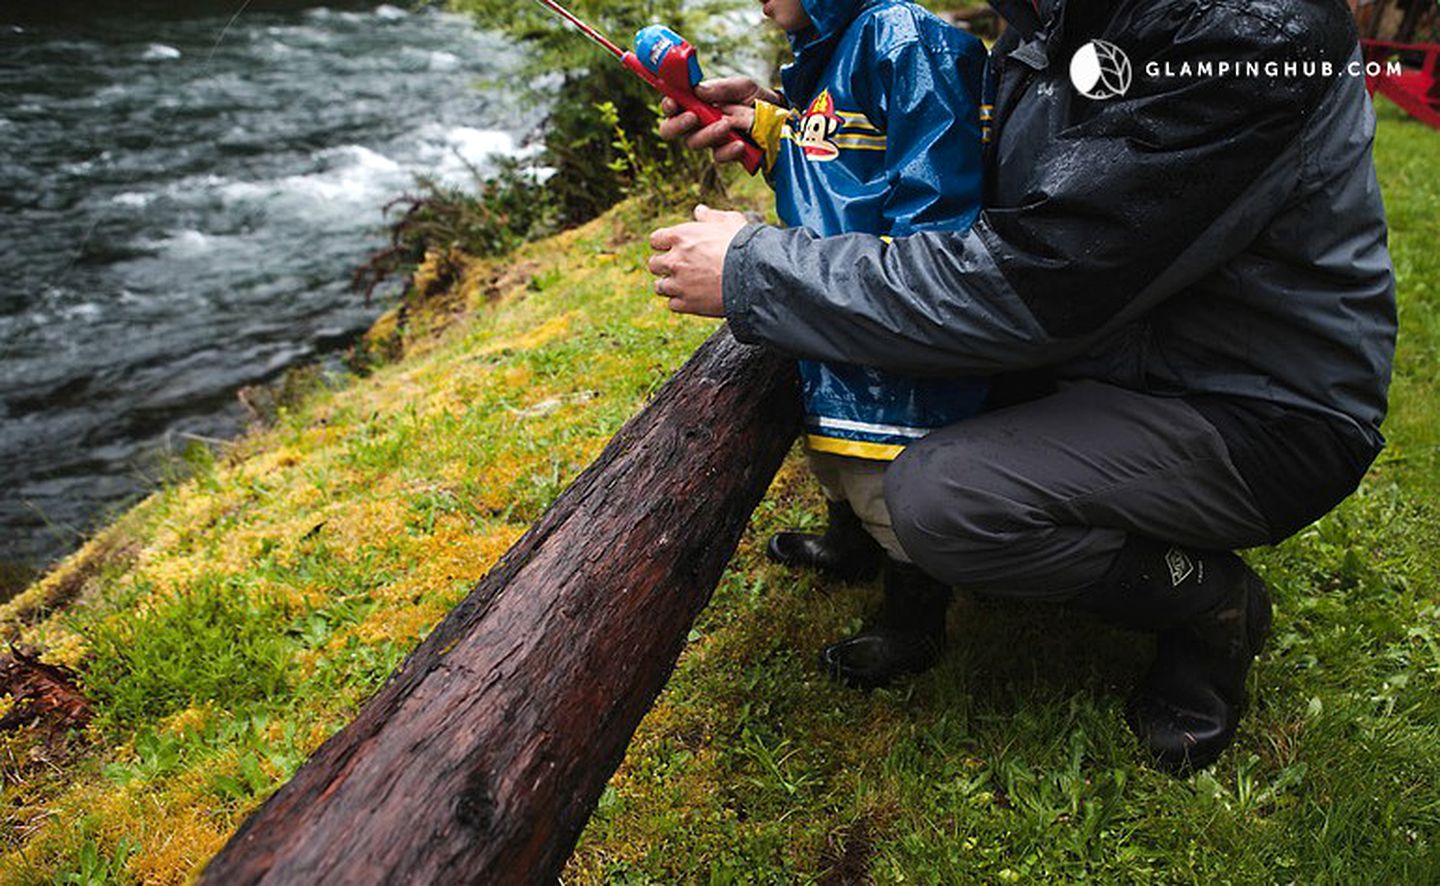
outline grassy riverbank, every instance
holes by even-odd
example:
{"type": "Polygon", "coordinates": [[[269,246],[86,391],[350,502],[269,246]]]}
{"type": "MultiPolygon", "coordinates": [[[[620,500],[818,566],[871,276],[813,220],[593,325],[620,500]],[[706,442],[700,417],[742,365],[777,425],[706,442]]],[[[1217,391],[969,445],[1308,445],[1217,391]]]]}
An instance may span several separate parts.
{"type": "MultiPolygon", "coordinates": [[[[1140,641],[1070,613],[962,600],[951,614],[955,648],[940,669],[894,691],[854,694],[822,680],[812,662],[821,644],[856,627],[877,591],[791,575],[764,562],[759,545],[772,530],[818,522],[819,498],[794,459],[777,479],[657,706],[646,719],[571,862],[566,882],[1044,881],[1089,875],[1106,881],[1423,882],[1440,872],[1440,320],[1440,137],[1384,106],[1377,154],[1391,218],[1404,324],[1388,451],[1351,502],[1280,548],[1252,553],[1280,601],[1274,642],[1254,675],[1258,700],[1234,748],[1210,771],[1179,782],[1144,766],[1118,715],[1140,641]]],[[[578,230],[526,247],[504,261],[472,262],[430,307],[375,332],[402,340],[403,358],[365,379],[317,392],[220,456],[198,459],[195,478],[157,493],[0,613],[0,627],[79,672],[97,719],[69,741],[27,729],[0,734],[4,790],[0,882],[181,881],[371,693],[408,650],[456,602],[713,327],[670,316],[648,292],[644,238],[656,219],[634,202],[578,230]]]]}

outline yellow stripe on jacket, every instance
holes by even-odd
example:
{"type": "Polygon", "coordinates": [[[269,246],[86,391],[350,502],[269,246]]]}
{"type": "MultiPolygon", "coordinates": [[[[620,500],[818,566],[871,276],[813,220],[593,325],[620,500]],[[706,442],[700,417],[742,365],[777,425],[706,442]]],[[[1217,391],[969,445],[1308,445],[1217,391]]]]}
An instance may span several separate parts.
{"type": "Polygon", "coordinates": [[[806,434],[806,443],[809,448],[815,451],[879,461],[892,461],[899,456],[904,449],[902,445],[876,443],[872,442],[828,437],[812,434],[806,434]]]}

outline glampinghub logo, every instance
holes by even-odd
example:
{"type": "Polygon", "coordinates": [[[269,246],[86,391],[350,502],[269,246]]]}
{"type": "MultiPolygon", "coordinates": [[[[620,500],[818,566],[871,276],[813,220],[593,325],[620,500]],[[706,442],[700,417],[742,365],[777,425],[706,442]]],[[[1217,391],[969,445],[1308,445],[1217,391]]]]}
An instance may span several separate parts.
{"type": "Polygon", "coordinates": [[[1133,69],[1129,58],[1119,47],[1106,41],[1094,39],[1081,46],[1072,57],[1069,68],[1069,74],[1073,85],[1080,94],[1093,100],[1104,100],[1124,96],[1132,83],[1133,69]]]}

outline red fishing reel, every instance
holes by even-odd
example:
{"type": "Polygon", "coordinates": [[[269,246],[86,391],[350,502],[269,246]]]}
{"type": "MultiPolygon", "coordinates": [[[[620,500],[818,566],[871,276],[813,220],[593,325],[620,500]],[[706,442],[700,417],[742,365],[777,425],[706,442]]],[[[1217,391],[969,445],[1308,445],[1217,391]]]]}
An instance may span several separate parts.
{"type": "MultiPolygon", "coordinates": [[[[678,103],[682,108],[695,114],[706,127],[725,118],[720,109],[698,98],[693,91],[703,77],[695,48],[671,29],[660,25],[651,25],[638,32],[635,39],[636,50],[622,55],[622,62],[653,87],[678,103]]],[[[743,135],[732,130],[729,138],[744,145],[745,150],[740,163],[753,175],[764,161],[763,152],[743,135]]]]}

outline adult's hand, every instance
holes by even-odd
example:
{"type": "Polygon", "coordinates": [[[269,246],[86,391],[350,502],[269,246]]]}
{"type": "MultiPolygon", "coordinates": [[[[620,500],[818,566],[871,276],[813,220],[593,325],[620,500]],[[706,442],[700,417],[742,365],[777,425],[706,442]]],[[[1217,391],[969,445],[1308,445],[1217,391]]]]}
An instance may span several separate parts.
{"type": "Polygon", "coordinates": [[[754,122],[754,102],[759,99],[778,105],[782,101],[778,95],[749,78],[737,76],[704,81],[695,88],[697,97],[720,108],[725,115],[723,119],[709,126],[702,126],[699,118],[669,98],[662,100],[662,110],[668,117],[660,124],[660,135],[667,140],[683,139],[689,148],[698,150],[713,149],[715,161],[721,163],[739,161],[745,152],[745,146],[730,139],[731,131],[749,134],[754,122]]]}
{"type": "Polygon", "coordinates": [[[724,317],[722,286],[724,261],[730,244],[738,232],[749,222],[745,215],[738,212],[714,210],[702,204],[694,210],[695,221],[654,231],[650,244],[658,253],[649,261],[649,270],[656,276],[655,293],[668,299],[669,308],[675,312],[711,317],[724,317]]]}

